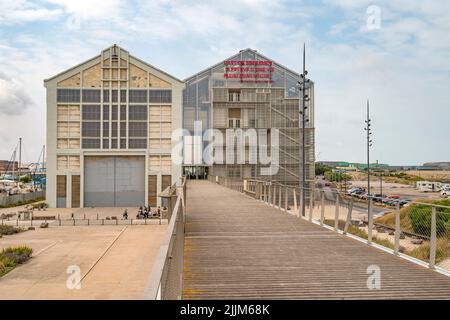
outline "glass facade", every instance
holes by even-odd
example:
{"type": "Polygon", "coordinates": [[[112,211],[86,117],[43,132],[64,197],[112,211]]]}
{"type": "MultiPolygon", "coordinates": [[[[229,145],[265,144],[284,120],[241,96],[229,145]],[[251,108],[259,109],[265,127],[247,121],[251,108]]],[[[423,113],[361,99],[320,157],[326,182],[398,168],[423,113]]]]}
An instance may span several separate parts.
{"type": "MultiPolygon", "coordinates": [[[[305,130],[301,128],[302,121],[299,113],[301,102],[298,85],[299,75],[292,71],[248,48],[222,62],[187,79],[185,88],[183,92],[183,126],[194,136],[194,121],[201,121],[202,130],[214,128],[220,130],[225,138],[225,130],[229,128],[252,128],[265,130],[270,138],[271,129],[277,128],[279,132],[279,169],[276,174],[265,176],[260,175],[262,166],[258,164],[250,164],[248,160],[251,152],[247,147],[245,156],[247,160],[244,164],[224,164],[214,163],[208,172],[214,175],[232,177],[266,179],[293,185],[297,184],[301,180],[302,170],[302,134],[305,133],[305,147],[307,174],[307,180],[314,180],[314,93],[312,81],[306,90],[310,98],[306,115],[307,123],[305,130]],[[235,73],[229,77],[230,70],[235,73]]],[[[199,142],[203,139],[193,138],[205,148],[208,142],[199,142]]],[[[184,164],[188,166],[193,164],[184,164]]]]}

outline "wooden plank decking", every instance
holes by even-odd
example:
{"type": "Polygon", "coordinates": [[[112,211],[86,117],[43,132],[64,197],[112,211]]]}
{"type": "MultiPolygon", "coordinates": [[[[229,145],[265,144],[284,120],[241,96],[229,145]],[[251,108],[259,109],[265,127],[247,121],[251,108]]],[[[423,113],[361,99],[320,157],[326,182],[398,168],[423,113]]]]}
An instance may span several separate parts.
{"type": "Polygon", "coordinates": [[[207,181],[189,181],[187,193],[187,216],[185,245],[184,284],[183,299],[369,299],[373,298],[394,299],[450,298],[450,278],[347,237],[287,214],[237,192],[207,181]],[[381,271],[381,290],[368,290],[367,285],[367,268],[371,265],[378,265],[381,271]]]}

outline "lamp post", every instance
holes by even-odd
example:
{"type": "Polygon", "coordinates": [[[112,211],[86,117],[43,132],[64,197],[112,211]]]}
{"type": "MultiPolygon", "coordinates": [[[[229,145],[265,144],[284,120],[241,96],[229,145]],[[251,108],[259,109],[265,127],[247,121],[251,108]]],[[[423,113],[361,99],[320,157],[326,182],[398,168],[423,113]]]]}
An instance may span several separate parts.
{"type": "Polygon", "coordinates": [[[367,147],[367,176],[368,174],[367,183],[367,190],[368,198],[367,196],[368,202],[368,212],[370,212],[370,149],[372,146],[372,141],[370,136],[372,135],[371,123],[370,114],[369,104],[369,100],[367,100],[367,119],[365,120],[366,126],[364,129],[366,131],[367,147]]]}
{"type": "Polygon", "coordinates": [[[306,139],[305,135],[306,131],[306,123],[310,121],[306,117],[307,103],[310,99],[306,91],[306,86],[309,81],[306,76],[307,76],[308,72],[306,69],[306,54],[305,43],[303,46],[303,71],[298,82],[299,88],[302,94],[301,103],[299,103],[299,114],[301,117],[302,123],[302,127],[300,131],[302,143],[301,153],[302,163],[302,171],[300,185],[302,186],[302,190],[301,195],[302,199],[301,204],[302,202],[302,216],[305,216],[305,207],[306,203],[305,199],[306,177],[306,158],[305,149],[306,139]]]}

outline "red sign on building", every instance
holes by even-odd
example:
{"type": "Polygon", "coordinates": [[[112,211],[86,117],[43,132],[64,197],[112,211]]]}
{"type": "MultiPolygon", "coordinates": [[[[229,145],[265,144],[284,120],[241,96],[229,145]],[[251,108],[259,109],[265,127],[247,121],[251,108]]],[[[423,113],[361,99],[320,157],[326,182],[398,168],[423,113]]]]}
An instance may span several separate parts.
{"type": "Polygon", "coordinates": [[[224,78],[229,79],[237,79],[241,82],[262,83],[272,83],[271,77],[274,70],[272,61],[266,60],[228,60],[224,62],[225,68],[224,74],[224,78]]]}

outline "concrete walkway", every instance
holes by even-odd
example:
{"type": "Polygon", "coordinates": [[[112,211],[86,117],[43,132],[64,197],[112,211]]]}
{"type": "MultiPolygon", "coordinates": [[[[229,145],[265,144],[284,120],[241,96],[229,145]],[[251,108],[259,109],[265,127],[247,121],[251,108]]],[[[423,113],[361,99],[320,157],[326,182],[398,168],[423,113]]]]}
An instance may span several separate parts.
{"type": "Polygon", "coordinates": [[[184,282],[183,299],[327,299],[401,299],[450,298],[450,278],[347,237],[282,212],[261,202],[229,189],[207,181],[189,181],[187,193],[187,215],[185,249],[184,282]],[[368,283],[377,283],[370,281],[368,271],[378,267],[381,273],[379,290],[368,288],[368,283]]]}
{"type": "Polygon", "coordinates": [[[61,227],[35,230],[0,238],[0,249],[10,246],[25,245],[32,247],[34,251],[33,256],[27,263],[20,265],[0,279],[0,300],[5,299],[143,299],[144,289],[155,258],[167,229],[167,225],[149,225],[145,226],[119,226],[61,227]],[[73,265],[80,266],[82,279],[80,289],[69,289],[66,284],[68,277],[67,268],[73,265]]]}

